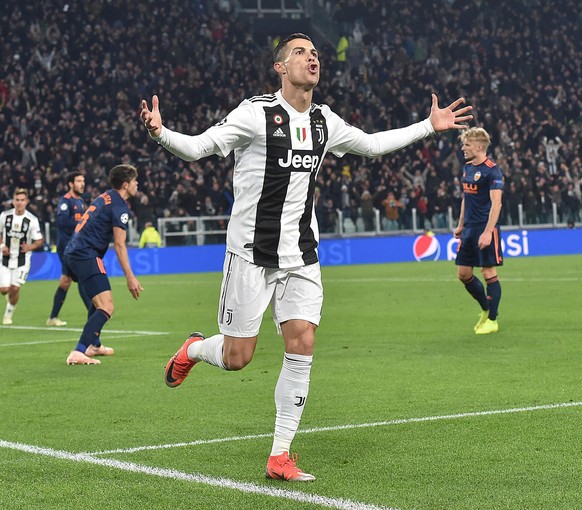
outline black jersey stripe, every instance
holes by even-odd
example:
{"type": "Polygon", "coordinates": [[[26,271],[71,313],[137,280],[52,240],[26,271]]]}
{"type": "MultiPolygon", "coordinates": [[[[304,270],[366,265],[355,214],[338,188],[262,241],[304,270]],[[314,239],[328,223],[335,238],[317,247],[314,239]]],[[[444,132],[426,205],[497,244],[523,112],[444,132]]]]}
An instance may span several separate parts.
{"type": "Polygon", "coordinates": [[[281,218],[291,176],[290,171],[282,171],[277,160],[292,147],[288,114],[282,106],[278,105],[272,107],[264,106],[266,129],[266,151],[265,172],[262,191],[257,207],[253,248],[253,257],[255,264],[264,267],[279,268],[278,249],[281,233],[281,218]],[[274,137],[274,132],[283,130],[284,137],[274,137]]]}
{"type": "Polygon", "coordinates": [[[258,96],[254,96],[249,99],[250,102],[275,102],[277,99],[275,95],[276,94],[266,94],[258,96]]]}
{"type": "Polygon", "coordinates": [[[304,211],[299,223],[299,247],[302,253],[303,262],[307,265],[315,263],[319,260],[316,251],[318,244],[311,226],[316,177],[323,160],[325,148],[327,144],[328,136],[327,124],[320,108],[312,108],[310,112],[311,135],[314,153],[319,157],[319,167],[311,172],[308,191],[304,211]]]}
{"type": "MultiPolygon", "coordinates": [[[[30,224],[31,221],[30,218],[25,217],[21,227],[21,231],[24,235],[20,240],[20,244],[21,246],[27,242],[27,238],[29,234],[30,224]]],[[[24,266],[26,262],[26,255],[23,251],[19,251],[18,260],[18,267],[24,266]]]]}

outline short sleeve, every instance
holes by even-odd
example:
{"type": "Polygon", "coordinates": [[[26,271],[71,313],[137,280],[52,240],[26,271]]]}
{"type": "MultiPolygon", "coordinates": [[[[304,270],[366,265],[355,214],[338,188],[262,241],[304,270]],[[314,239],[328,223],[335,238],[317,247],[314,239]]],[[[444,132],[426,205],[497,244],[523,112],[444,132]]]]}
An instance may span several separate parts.
{"type": "Polygon", "coordinates": [[[124,201],[123,203],[112,204],[112,208],[111,212],[112,216],[112,226],[121,228],[127,231],[129,219],[129,209],[124,201]]]}
{"type": "Polygon", "coordinates": [[[44,238],[43,237],[40,227],[39,221],[35,216],[31,221],[30,225],[31,233],[31,239],[32,241],[36,241],[44,238]]]}

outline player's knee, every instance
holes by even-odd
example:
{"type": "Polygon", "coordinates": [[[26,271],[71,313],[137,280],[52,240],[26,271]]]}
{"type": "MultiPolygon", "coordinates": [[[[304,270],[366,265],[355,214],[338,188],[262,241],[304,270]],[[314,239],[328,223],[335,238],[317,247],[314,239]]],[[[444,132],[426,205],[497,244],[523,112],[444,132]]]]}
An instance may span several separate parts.
{"type": "Polygon", "coordinates": [[[244,353],[237,353],[235,354],[231,353],[229,354],[225,354],[223,360],[227,370],[232,371],[238,371],[242,369],[248,365],[252,359],[252,354],[250,357],[244,353]]]}
{"type": "Polygon", "coordinates": [[[60,288],[66,291],[68,291],[71,285],[72,281],[72,279],[68,277],[64,276],[65,277],[61,277],[61,279],[59,285],[60,288]]]}
{"type": "Polygon", "coordinates": [[[115,309],[113,303],[109,304],[106,304],[99,307],[101,310],[108,314],[109,318],[110,318],[113,316],[114,310],[115,309]]]}
{"type": "Polygon", "coordinates": [[[312,355],[314,350],[315,334],[315,326],[307,328],[298,334],[293,336],[285,336],[285,351],[288,353],[293,353],[303,355],[312,355]]]}
{"type": "Polygon", "coordinates": [[[457,276],[460,282],[464,284],[467,284],[472,280],[473,276],[473,272],[471,271],[458,271],[457,276]]]}
{"type": "Polygon", "coordinates": [[[494,268],[488,267],[484,267],[481,269],[481,273],[485,279],[489,279],[494,277],[497,276],[497,272],[494,268]]]}
{"type": "Polygon", "coordinates": [[[230,371],[237,371],[242,369],[251,362],[256,346],[257,337],[250,338],[230,337],[225,335],[225,340],[223,346],[223,361],[226,369],[230,371]]]}
{"type": "Polygon", "coordinates": [[[288,342],[286,348],[286,353],[292,353],[304,355],[312,355],[314,350],[314,336],[303,336],[292,342],[288,342]]]}
{"type": "Polygon", "coordinates": [[[7,287],[4,287],[0,288],[0,294],[4,295],[8,294],[9,290],[9,288],[7,287]]]}

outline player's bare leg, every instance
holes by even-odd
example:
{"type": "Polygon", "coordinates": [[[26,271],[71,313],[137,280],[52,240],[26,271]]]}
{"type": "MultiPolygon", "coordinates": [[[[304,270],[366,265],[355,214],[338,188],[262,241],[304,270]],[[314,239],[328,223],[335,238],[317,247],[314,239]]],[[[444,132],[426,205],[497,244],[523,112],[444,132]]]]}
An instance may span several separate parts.
{"type": "Polygon", "coordinates": [[[19,299],[19,293],[20,287],[11,285],[8,289],[4,288],[2,293],[6,295],[6,300],[7,302],[3,318],[2,325],[13,325],[13,314],[19,299]]]}

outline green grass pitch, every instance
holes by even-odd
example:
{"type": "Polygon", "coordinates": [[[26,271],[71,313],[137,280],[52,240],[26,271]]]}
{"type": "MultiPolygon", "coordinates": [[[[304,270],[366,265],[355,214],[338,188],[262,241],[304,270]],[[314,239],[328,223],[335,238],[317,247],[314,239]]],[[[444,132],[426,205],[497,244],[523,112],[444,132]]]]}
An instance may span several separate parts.
{"type": "Polygon", "coordinates": [[[267,312],[254,359],[243,371],[228,373],[200,363],[180,388],[168,389],[163,382],[163,366],[191,331],[217,333],[216,314],[221,275],[215,273],[140,277],[145,292],[137,303],[131,297],[122,278],[111,279],[117,310],[103,332],[103,344],[114,346],[117,355],[103,359],[100,366],[65,366],[66,356],[76,343],[85,315],[76,288],[71,289],[61,315],[71,330],[45,327],[57,281],[31,281],[23,287],[13,326],[0,327],[0,509],[236,509],[395,508],[401,510],[581,509],[582,405],[582,256],[507,259],[499,274],[503,290],[498,334],[479,337],[472,332],[480,309],[456,279],[456,269],[452,261],[323,268],[325,295],[323,318],[317,335],[309,398],[292,450],[299,452],[299,466],[318,477],[314,483],[296,484],[268,481],[263,477],[274,423],[273,393],[284,349],[267,312]]]}

